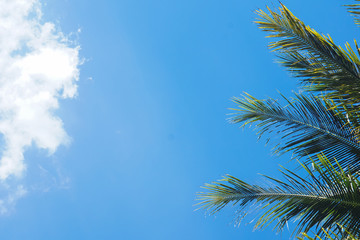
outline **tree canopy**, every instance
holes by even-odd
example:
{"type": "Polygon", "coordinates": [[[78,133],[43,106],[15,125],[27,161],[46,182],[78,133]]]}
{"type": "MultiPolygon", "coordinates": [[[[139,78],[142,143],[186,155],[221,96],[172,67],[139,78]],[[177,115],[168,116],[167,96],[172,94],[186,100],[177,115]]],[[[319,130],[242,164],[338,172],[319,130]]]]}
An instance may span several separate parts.
{"type": "MultiPolygon", "coordinates": [[[[359,113],[360,101],[360,49],[354,40],[355,51],[348,42],[342,47],[335,44],[330,35],[323,35],[306,25],[281,3],[278,12],[267,8],[268,13],[262,10],[256,11],[258,18],[256,22],[259,28],[267,33],[273,40],[268,47],[275,52],[281,64],[299,80],[302,91],[291,98],[281,96],[285,105],[274,99],[261,100],[245,93],[241,98],[233,98],[235,105],[231,122],[242,126],[255,125],[259,137],[266,136],[268,141],[277,142],[274,152],[279,154],[291,152],[303,171],[284,169],[280,171],[285,180],[264,176],[271,182],[263,186],[250,184],[230,175],[226,175],[223,179],[204,186],[205,191],[198,193],[199,206],[214,214],[230,204],[237,207],[237,217],[239,221],[251,211],[250,207],[257,206],[257,210],[261,212],[255,223],[255,229],[261,229],[273,224],[278,231],[282,230],[289,220],[295,220],[294,236],[298,239],[360,239],[360,117],[359,113]]],[[[360,25],[360,3],[345,6],[354,17],[356,24],[360,25]]]]}

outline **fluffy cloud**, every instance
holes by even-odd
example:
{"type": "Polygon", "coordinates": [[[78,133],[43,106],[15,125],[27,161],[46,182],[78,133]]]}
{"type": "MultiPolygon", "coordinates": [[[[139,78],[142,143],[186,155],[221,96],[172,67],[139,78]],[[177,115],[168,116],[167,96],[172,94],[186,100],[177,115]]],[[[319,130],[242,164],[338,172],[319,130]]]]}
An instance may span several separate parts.
{"type": "MultiPolygon", "coordinates": [[[[33,145],[41,149],[45,149],[52,155],[60,145],[69,143],[69,138],[63,128],[63,122],[53,113],[59,106],[59,98],[72,98],[76,96],[77,90],[76,82],[79,76],[79,47],[71,46],[63,34],[55,29],[55,24],[48,22],[43,22],[41,18],[41,6],[38,0],[0,0],[0,132],[3,138],[3,144],[0,148],[0,181],[3,185],[7,183],[9,179],[21,179],[26,169],[24,161],[24,150],[29,146],[33,145]]],[[[22,186],[18,185],[9,190],[9,195],[0,201],[0,209],[5,204],[23,195],[26,191],[22,186]]]]}

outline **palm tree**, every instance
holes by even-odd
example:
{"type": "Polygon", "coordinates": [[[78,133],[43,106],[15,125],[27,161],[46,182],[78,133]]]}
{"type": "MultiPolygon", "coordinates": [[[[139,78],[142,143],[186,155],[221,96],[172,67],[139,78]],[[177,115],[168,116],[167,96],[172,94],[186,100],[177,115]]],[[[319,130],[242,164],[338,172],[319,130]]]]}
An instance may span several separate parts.
{"type": "MultiPolygon", "coordinates": [[[[230,203],[238,207],[237,217],[239,221],[250,212],[250,203],[255,203],[261,213],[254,228],[263,228],[275,223],[275,228],[280,232],[289,220],[298,220],[294,232],[298,239],[360,239],[360,231],[360,110],[360,51],[355,40],[356,53],[347,42],[344,48],[337,46],[329,36],[321,35],[293,15],[282,3],[278,13],[268,8],[269,14],[259,9],[257,13],[259,18],[256,22],[261,29],[277,40],[270,43],[269,47],[277,53],[281,63],[299,79],[305,92],[290,99],[283,96],[286,106],[273,99],[259,100],[246,93],[242,98],[232,99],[238,105],[230,122],[237,124],[242,122],[242,126],[254,123],[258,131],[259,137],[276,133],[279,142],[274,149],[276,153],[292,152],[303,170],[304,177],[285,168],[281,172],[285,179],[284,181],[266,176],[272,183],[267,186],[251,185],[229,175],[219,181],[203,186],[207,190],[198,194],[199,205],[212,213],[216,213],[230,203]],[[314,238],[307,235],[315,230],[314,238]]],[[[354,15],[356,24],[360,24],[360,4],[347,5],[349,13],[354,15]]]]}

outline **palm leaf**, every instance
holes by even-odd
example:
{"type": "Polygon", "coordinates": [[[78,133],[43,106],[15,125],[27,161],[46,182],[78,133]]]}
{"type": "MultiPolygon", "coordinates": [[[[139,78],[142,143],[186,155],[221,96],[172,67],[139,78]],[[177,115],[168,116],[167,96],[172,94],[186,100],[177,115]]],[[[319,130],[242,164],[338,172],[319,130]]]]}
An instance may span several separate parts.
{"type": "Polygon", "coordinates": [[[302,83],[306,86],[306,90],[318,92],[326,92],[326,97],[336,100],[342,104],[352,104],[355,106],[360,103],[360,61],[357,55],[348,43],[346,45],[346,50],[336,45],[331,38],[321,35],[297,18],[283,5],[280,6],[280,14],[272,11],[268,8],[270,15],[261,10],[256,11],[260,17],[256,22],[262,30],[270,34],[267,37],[278,38],[278,40],[270,43],[269,47],[278,53],[281,63],[292,71],[296,77],[300,77],[302,83]]]}
{"type": "Polygon", "coordinates": [[[302,166],[310,176],[306,179],[302,178],[296,174],[286,169],[282,172],[287,181],[282,181],[268,177],[275,185],[267,187],[263,187],[246,183],[232,176],[228,175],[220,181],[205,185],[206,192],[198,193],[201,207],[205,208],[213,214],[217,212],[227,205],[231,203],[239,208],[238,214],[241,218],[243,212],[253,203],[260,210],[262,214],[256,223],[255,228],[263,228],[268,226],[274,222],[277,229],[281,231],[286,223],[290,220],[297,220],[297,225],[294,231],[298,235],[302,230],[305,234],[314,228],[319,236],[325,236],[324,232],[320,232],[322,228],[331,230],[336,234],[340,233],[337,227],[337,223],[343,226],[352,234],[359,237],[360,219],[360,182],[357,178],[357,176],[346,173],[340,167],[338,172],[325,156],[319,156],[319,162],[313,162],[314,170],[312,170],[305,165],[302,166]]]}
{"type": "Polygon", "coordinates": [[[300,236],[297,237],[298,240],[360,240],[353,235],[355,234],[351,234],[348,230],[341,226],[342,225],[337,224],[340,231],[338,231],[342,233],[338,234],[335,234],[333,231],[329,230],[322,229],[323,235],[325,237],[321,237],[318,235],[316,233],[314,237],[309,236],[307,233],[301,233],[300,236]]]}
{"type": "MultiPolygon", "coordinates": [[[[355,23],[359,25],[360,25],[360,4],[347,4],[349,5],[344,5],[348,8],[348,12],[352,14],[354,18],[355,23]]],[[[358,0],[354,0],[358,2],[360,1],[358,0]]]]}
{"type": "Polygon", "coordinates": [[[322,152],[330,159],[336,158],[342,167],[351,171],[360,171],[360,146],[358,136],[356,129],[357,123],[352,122],[348,115],[343,115],[344,108],[340,111],[336,108],[334,108],[331,102],[327,100],[321,100],[312,96],[297,95],[293,102],[285,98],[288,103],[287,107],[283,107],[274,100],[259,100],[247,94],[244,99],[234,98],[234,102],[238,105],[237,111],[231,119],[231,123],[242,123],[242,126],[255,123],[260,137],[267,133],[267,136],[275,136],[280,143],[275,146],[275,152],[281,153],[293,151],[297,157],[314,156],[322,152]]]}

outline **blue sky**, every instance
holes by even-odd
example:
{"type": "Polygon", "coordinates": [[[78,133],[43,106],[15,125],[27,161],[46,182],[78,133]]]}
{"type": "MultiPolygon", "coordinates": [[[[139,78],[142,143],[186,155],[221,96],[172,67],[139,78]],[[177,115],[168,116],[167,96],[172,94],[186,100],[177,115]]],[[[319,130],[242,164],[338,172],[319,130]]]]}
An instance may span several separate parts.
{"type": "MultiPolygon", "coordinates": [[[[195,195],[204,183],[213,181],[228,173],[251,183],[261,183],[260,173],[278,177],[279,163],[290,168],[295,165],[288,162],[289,156],[273,157],[269,146],[265,147],[264,141],[258,141],[254,131],[229,124],[227,119],[233,105],[230,98],[246,92],[260,98],[279,96],[277,90],[289,97],[297,88],[296,81],[281,67],[274,63],[275,57],[267,48],[268,41],[254,23],[256,9],[279,5],[276,1],[157,0],[148,1],[134,0],[73,1],[43,0],[41,4],[42,18],[34,28],[38,30],[48,22],[53,23],[54,31],[40,41],[38,33],[18,37],[30,43],[24,51],[5,40],[10,37],[0,29],[0,52],[16,63],[26,76],[35,81],[30,84],[39,84],[39,90],[25,85],[24,89],[36,94],[44,89],[51,95],[32,105],[14,105],[16,116],[25,116],[19,124],[12,118],[0,122],[0,130],[3,135],[2,159],[16,145],[9,156],[13,168],[0,166],[2,199],[0,203],[0,230],[2,239],[263,239],[289,239],[289,232],[277,235],[269,229],[253,232],[252,217],[246,218],[240,227],[233,227],[234,208],[229,208],[214,216],[207,216],[203,210],[195,211],[195,195]],[[22,69],[33,69],[33,64],[39,67],[38,73],[22,69]],[[28,140],[10,142],[13,136],[28,140]],[[52,51],[48,60],[44,46],[52,51]],[[55,57],[60,62],[51,62],[55,57]]],[[[341,5],[353,2],[340,0],[316,1],[283,1],[296,16],[322,33],[329,33],[339,45],[353,40],[358,32],[350,16],[341,5]]],[[[22,78],[11,72],[0,74],[0,81],[18,79],[22,83],[14,88],[23,89],[22,78]]],[[[0,98],[0,112],[12,111],[0,98]]],[[[14,100],[27,98],[21,90],[14,100]]],[[[21,31],[21,25],[14,25],[14,34],[21,31]]],[[[8,5],[13,1],[1,0],[0,4],[8,5]]],[[[8,66],[0,61],[0,68],[8,66]]]]}

